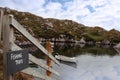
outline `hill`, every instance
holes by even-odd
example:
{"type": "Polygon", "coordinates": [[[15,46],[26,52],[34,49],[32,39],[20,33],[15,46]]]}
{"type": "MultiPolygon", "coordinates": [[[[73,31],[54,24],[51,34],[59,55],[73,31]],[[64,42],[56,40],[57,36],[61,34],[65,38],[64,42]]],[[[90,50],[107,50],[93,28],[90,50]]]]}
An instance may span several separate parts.
{"type": "Polygon", "coordinates": [[[6,9],[7,12],[5,13],[13,14],[15,19],[27,29],[31,34],[37,38],[52,39],[61,39],[59,38],[66,40],[72,40],[76,41],[75,40],[79,41],[82,38],[86,39],[84,40],[91,42],[89,41],[96,42],[103,42],[110,41],[112,43],[116,43],[120,42],[120,32],[114,29],[113,29],[109,31],[107,31],[102,28],[98,26],[92,27],[86,26],[84,25],[71,20],[62,20],[51,18],[45,18],[38,16],[35,15],[28,12],[22,12],[15,10],[13,10],[8,8],[4,8],[2,9],[6,9]]]}

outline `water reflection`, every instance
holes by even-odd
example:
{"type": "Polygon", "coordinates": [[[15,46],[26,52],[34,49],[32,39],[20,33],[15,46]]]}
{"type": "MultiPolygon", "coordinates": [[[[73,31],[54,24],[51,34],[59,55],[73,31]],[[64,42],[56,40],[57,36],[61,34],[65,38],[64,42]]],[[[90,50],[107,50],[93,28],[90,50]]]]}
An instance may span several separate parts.
{"type": "Polygon", "coordinates": [[[77,62],[75,63],[68,62],[62,61],[59,62],[62,64],[64,64],[71,67],[76,68],[77,68],[77,62]]]}
{"type": "Polygon", "coordinates": [[[53,68],[57,68],[55,70],[59,71],[61,75],[60,77],[53,76],[57,79],[55,80],[120,80],[120,57],[118,51],[114,50],[115,49],[111,47],[113,46],[105,46],[97,45],[93,46],[89,45],[83,47],[82,45],[82,47],[78,44],[73,44],[67,45],[69,44],[64,44],[64,45],[55,45],[56,47],[54,48],[56,52],[60,52],[58,53],[68,56],[76,56],[77,60],[78,60],[77,65],[77,66],[78,67],[74,68],[69,65],[64,64],[66,63],[62,64],[61,62],[59,69],[55,64],[53,68]],[[60,46],[60,50],[59,47],[59,46],[60,46]]]}
{"type": "Polygon", "coordinates": [[[120,49],[114,48],[117,52],[120,56],[120,49]]]}
{"type": "Polygon", "coordinates": [[[87,55],[82,55],[77,57],[78,61],[78,65],[77,68],[73,68],[63,64],[60,65],[59,69],[55,66],[53,67],[57,69],[55,70],[59,70],[57,71],[60,72],[61,76],[60,77],[56,77],[57,80],[120,80],[120,65],[119,60],[120,62],[120,56],[115,56],[111,58],[112,57],[106,56],[96,56],[98,57],[87,55]]]}
{"type": "MultiPolygon", "coordinates": [[[[82,45],[82,46],[79,44],[67,44],[63,43],[65,44],[54,44],[54,54],[57,53],[62,54],[60,55],[72,56],[76,56],[77,62],[76,67],[73,67],[73,64],[70,64],[65,62],[60,64],[60,66],[57,65],[53,63],[53,68],[60,73],[60,76],[53,75],[53,78],[56,80],[120,80],[120,57],[118,51],[114,50],[115,49],[111,46],[108,46],[94,45],[95,46],[91,45],[82,45]]],[[[40,68],[39,69],[41,72],[40,68]]]]}
{"type": "Polygon", "coordinates": [[[55,44],[54,47],[55,45],[54,49],[54,53],[56,53],[56,52],[62,55],[71,56],[77,56],[87,54],[97,56],[99,56],[97,55],[101,56],[104,55],[102,56],[106,55],[113,56],[118,55],[118,54],[114,49],[112,46],[106,45],[101,46],[103,45],[93,45],[95,46],[91,45],[79,44],[67,44],[63,43],[65,44],[55,44]]]}

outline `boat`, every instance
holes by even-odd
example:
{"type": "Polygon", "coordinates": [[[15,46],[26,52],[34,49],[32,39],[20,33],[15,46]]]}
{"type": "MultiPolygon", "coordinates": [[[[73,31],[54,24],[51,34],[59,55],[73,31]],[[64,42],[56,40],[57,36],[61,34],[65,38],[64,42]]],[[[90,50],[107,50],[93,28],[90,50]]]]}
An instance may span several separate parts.
{"type": "Polygon", "coordinates": [[[60,55],[55,55],[55,58],[61,61],[69,62],[74,63],[78,62],[77,61],[75,57],[71,57],[60,55]]]}
{"type": "Polygon", "coordinates": [[[73,68],[77,68],[77,62],[72,62],[60,61],[60,63],[71,67],[73,68]]]}

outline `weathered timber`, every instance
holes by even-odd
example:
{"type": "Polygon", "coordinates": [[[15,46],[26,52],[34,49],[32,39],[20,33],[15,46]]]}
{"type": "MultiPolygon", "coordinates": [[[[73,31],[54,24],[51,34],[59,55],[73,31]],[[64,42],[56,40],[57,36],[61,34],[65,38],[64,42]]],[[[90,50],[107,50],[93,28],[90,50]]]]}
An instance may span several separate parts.
{"type": "Polygon", "coordinates": [[[8,15],[4,15],[3,18],[3,26],[2,24],[3,30],[3,76],[4,80],[13,80],[12,76],[10,75],[9,77],[7,74],[7,63],[6,65],[7,59],[6,55],[7,53],[10,49],[10,34],[11,36],[10,31],[9,18],[9,16],[8,15]]]}
{"type": "Polygon", "coordinates": [[[23,28],[23,26],[16,21],[12,16],[10,19],[10,22],[11,20],[10,24],[24,36],[29,40],[31,41],[29,42],[31,42],[39,49],[48,56],[56,63],[59,64],[59,63],[51,54],[47,54],[50,53],[40,44],[41,43],[37,41],[31,34],[27,32],[27,30],[23,28]]]}
{"type": "MultiPolygon", "coordinates": [[[[47,41],[46,44],[46,48],[49,53],[47,54],[51,54],[52,53],[52,49],[50,41],[47,41]]],[[[47,56],[46,57],[46,61],[47,65],[51,68],[52,67],[52,63],[51,59],[47,56]]],[[[46,72],[46,75],[49,77],[51,77],[52,73],[52,71],[51,73],[48,69],[46,72]]]]}
{"type": "Polygon", "coordinates": [[[1,41],[1,37],[2,29],[3,17],[3,10],[0,10],[0,43],[1,41]]]}
{"type": "MultiPolygon", "coordinates": [[[[59,76],[60,74],[53,69],[43,63],[42,62],[40,59],[38,59],[30,54],[29,55],[29,60],[34,63],[38,65],[44,69],[45,69],[59,76]]],[[[22,50],[20,47],[15,44],[12,44],[14,45],[10,48],[13,50],[22,50]]]]}
{"type": "Polygon", "coordinates": [[[40,78],[44,80],[55,80],[47,76],[41,74],[35,70],[34,70],[31,68],[27,68],[23,70],[22,71],[22,72],[36,77],[40,78]]]}

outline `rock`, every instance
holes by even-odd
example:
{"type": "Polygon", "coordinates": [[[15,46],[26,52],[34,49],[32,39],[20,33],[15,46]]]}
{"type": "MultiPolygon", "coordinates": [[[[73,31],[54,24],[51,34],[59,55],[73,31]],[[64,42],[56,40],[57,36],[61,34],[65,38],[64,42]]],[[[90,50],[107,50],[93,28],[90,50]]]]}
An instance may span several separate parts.
{"type": "Polygon", "coordinates": [[[118,43],[118,44],[113,47],[119,49],[120,49],[120,43],[118,43]]]}

